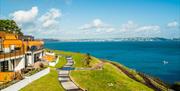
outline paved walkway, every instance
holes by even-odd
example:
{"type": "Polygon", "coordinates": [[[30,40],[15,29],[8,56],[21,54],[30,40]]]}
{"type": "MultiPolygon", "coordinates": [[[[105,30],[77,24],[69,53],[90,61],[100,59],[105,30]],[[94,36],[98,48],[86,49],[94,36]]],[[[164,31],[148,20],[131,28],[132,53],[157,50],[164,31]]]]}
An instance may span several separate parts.
{"type": "Polygon", "coordinates": [[[59,70],[59,75],[58,79],[63,87],[66,91],[82,91],[70,78],[69,73],[71,69],[72,71],[72,67],[73,63],[72,57],[68,57],[66,58],[67,60],[67,64],[63,66],[63,68],[59,70]]]}

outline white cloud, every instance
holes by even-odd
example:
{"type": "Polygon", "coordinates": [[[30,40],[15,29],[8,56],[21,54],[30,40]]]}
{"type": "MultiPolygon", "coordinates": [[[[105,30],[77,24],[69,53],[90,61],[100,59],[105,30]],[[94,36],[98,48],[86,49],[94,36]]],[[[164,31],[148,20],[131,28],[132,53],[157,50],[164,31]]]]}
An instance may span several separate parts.
{"type": "Polygon", "coordinates": [[[91,23],[87,24],[84,25],[80,27],[81,30],[85,30],[94,29],[94,28],[98,29],[102,27],[104,27],[104,26],[103,22],[99,19],[94,19],[91,23]]]}
{"type": "Polygon", "coordinates": [[[93,19],[93,25],[92,26],[96,27],[100,27],[104,26],[103,22],[99,19],[95,19],[94,21],[93,19]]]}
{"type": "Polygon", "coordinates": [[[126,24],[122,24],[120,28],[120,31],[124,32],[133,30],[137,28],[139,26],[132,21],[130,19],[126,24]]]}
{"type": "Polygon", "coordinates": [[[160,34],[160,26],[156,25],[140,25],[130,20],[131,21],[129,21],[126,23],[122,24],[118,30],[116,30],[114,34],[116,35],[119,34],[119,36],[128,37],[147,37],[158,36],[156,35],[160,34]]]}
{"type": "Polygon", "coordinates": [[[10,15],[12,19],[16,21],[21,28],[23,33],[29,35],[29,34],[40,37],[46,36],[51,37],[48,35],[55,35],[59,34],[60,26],[59,18],[61,18],[62,14],[59,9],[53,8],[52,8],[48,11],[41,15],[38,15],[41,17],[37,17],[38,13],[38,7],[32,7],[31,9],[27,10],[20,10],[16,11],[11,14],[10,15]]]}
{"type": "Polygon", "coordinates": [[[127,23],[121,25],[120,29],[118,29],[122,32],[138,32],[151,31],[159,31],[160,30],[160,26],[156,25],[147,25],[141,26],[137,24],[132,21],[128,21],[127,23]]]}
{"type": "Polygon", "coordinates": [[[104,30],[106,32],[110,32],[114,31],[114,28],[113,28],[107,24],[105,23],[100,19],[94,19],[91,23],[87,24],[85,24],[78,29],[85,30],[91,30],[95,29],[97,31],[95,32],[100,32],[104,30]]]}
{"type": "Polygon", "coordinates": [[[160,26],[156,25],[140,25],[130,20],[120,26],[118,30],[117,26],[116,28],[111,26],[108,26],[110,25],[103,22],[99,19],[96,19],[94,20],[90,23],[86,24],[79,28],[82,30],[95,30],[95,32],[93,31],[84,31],[86,35],[87,34],[96,35],[96,36],[100,34],[104,35],[113,36],[134,37],[146,37],[157,36],[160,32],[160,26]]]}
{"type": "MultiPolygon", "coordinates": [[[[26,34],[31,34],[35,36],[42,37],[46,36],[51,37],[55,37],[53,36],[59,37],[59,33],[60,34],[66,37],[66,35],[71,35],[71,37],[75,36],[79,37],[80,36],[84,36],[85,38],[90,35],[93,35],[89,37],[93,37],[97,36],[102,37],[106,37],[110,36],[115,37],[113,36],[122,37],[134,37],[149,36],[153,36],[159,33],[160,31],[160,26],[156,25],[139,25],[136,23],[130,20],[118,27],[117,25],[116,27],[109,25],[111,24],[106,23],[100,19],[97,18],[86,24],[85,24],[79,28],[81,31],[75,32],[72,30],[67,31],[68,29],[65,31],[61,29],[60,24],[60,19],[62,16],[62,14],[60,10],[55,8],[50,9],[46,12],[38,17],[37,18],[38,12],[38,7],[32,7],[31,9],[27,10],[20,10],[16,11],[11,14],[12,19],[14,19],[17,23],[22,25],[21,27],[23,32],[26,34]]],[[[168,24],[166,25],[169,27],[174,27],[178,26],[178,23],[175,21],[168,24]]]]}
{"type": "Polygon", "coordinates": [[[136,31],[140,32],[143,31],[159,31],[160,29],[160,27],[156,25],[151,25],[147,26],[143,26],[136,29],[136,31]]]}
{"type": "Polygon", "coordinates": [[[107,31],[106,32],[110,33],[108,32],[112,32],[116,29],[114,28],[109,28],[105,30],[107,31]]]}
{"type": "Polygon", "coordinates": [[[49,28],[53,27],[59,23],[58,17],[59,19],[62,15],[62,12],[61,14],[60,10],[53,8],[51,9],[46,13],[39,18],[39,20],[44,28],[49,28]]]}
{"type": "Polygon", "coordinates": [[[13,12],[15,13],[10,14],[10,15],[12,18],[14,20],[19,24],[31,22],[35,19],[38,14],[38,7],[35,6],[33,7],[29,10],[20,10],[13,12]]]}
{"type": "Polygon", "coordinates": [[[172,28],[174,28],[178,26],[178,22],[176,21],[172,21],[174,22],[169,22],[167,25],[167,27],[172,28]]]}

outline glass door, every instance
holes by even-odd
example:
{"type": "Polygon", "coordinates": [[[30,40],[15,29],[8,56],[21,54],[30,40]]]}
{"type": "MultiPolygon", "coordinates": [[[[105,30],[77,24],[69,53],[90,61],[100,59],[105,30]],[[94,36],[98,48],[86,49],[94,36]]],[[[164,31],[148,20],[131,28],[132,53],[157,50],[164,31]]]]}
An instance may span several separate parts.
{"type": "Polygon", "coordinates": [[[5,61],[1,62],[0,68],[2,72],[8,71],[8,61],[5,61]]]}

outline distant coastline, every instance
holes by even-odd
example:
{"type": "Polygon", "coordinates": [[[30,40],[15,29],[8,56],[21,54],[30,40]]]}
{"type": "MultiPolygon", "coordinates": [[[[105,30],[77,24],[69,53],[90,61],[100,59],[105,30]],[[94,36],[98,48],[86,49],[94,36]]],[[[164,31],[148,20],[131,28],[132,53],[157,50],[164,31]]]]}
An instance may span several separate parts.
{"type": "Polygon", "coordinates": [[[150,38],[152,37],[149,38],[141,37],[136,37],[132,38],[116,38],[102,39],[59,39],[51,38],[41,39],[44,40],[46,42],[113,42],[128,41],[180,41],[180,38],[170,38],[172,39],[168,38],[154,37],[150,38]]]}

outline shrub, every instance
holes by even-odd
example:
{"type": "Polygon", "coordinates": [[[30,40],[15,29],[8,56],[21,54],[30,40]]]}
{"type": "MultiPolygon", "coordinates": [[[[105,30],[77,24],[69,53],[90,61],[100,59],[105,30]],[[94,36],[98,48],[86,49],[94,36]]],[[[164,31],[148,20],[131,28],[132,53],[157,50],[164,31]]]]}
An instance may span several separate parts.
{"type": "Polygon", "coordinates": [[[170,87],[176,91],[180,91],[180,82],[176,82],[170,87]]]}

